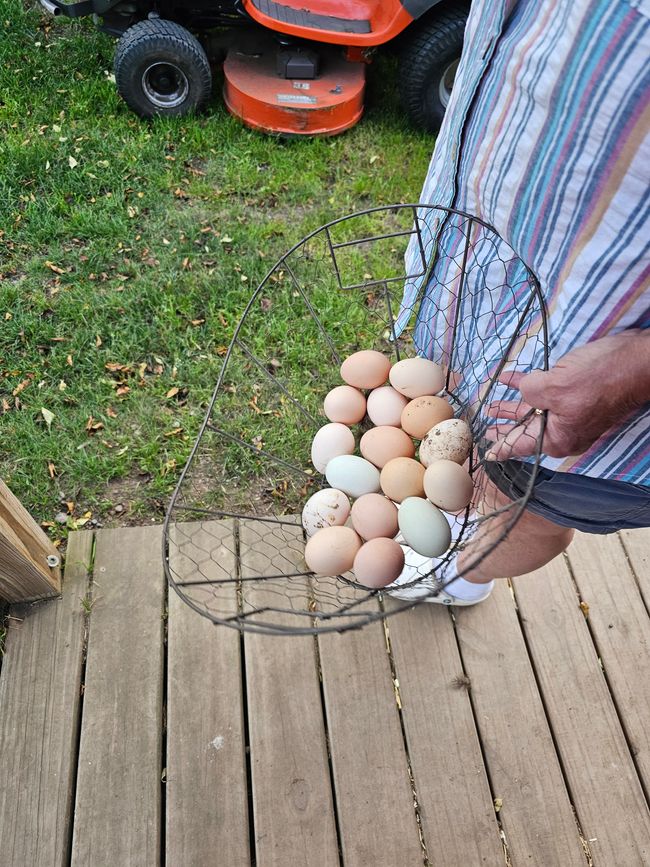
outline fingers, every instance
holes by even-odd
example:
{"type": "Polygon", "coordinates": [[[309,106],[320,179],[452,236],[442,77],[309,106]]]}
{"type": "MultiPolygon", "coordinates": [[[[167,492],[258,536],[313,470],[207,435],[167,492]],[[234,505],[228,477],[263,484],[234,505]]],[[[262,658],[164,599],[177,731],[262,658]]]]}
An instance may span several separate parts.
{"type": "Polygon", "coordinates": [[[531,412],[532,407],[524,401],[513,401],[501,400],[492,402],[487,408],[486,414],[491,417],[520,421],[531,412]]]}
{"type": "Polygon", "coordinates": [[[485,435],[493,444],[486,453],[486,460],[503,461],[511,458],[531,456],[536,453],[541,429],[541,419],[536,415],[525,425],[495,425],[488,428],[485,435]]]}
{"type": "Polygon", "coordinates": [[[504,371],[498,376],[498,381],[505,385],[519,389],[519,385],[521,381],[527,374],[516,371],[504,371]]]}

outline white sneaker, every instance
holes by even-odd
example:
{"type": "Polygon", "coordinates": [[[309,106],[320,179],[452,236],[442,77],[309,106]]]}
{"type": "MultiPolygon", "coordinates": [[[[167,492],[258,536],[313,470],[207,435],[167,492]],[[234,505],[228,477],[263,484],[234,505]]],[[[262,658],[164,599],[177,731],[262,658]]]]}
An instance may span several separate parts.
{"type": "Polygon", "coordinates": [[[454,595],[445,588],[445,584],[452,585],[456,579],[455,570],[453,578],[450,574],[453,561],[447,564],[444,571],[450,576],[432,574],[435,567],[441,563],[441,559],[435,559],[425,557],[403,544],[403,538],[399,535],[396,540],[401,543],[405,556],[405,565],[399,577],[383,591],[394,597],[405,600],[411,600],[415,603],[423,601],[445,605],[466,606],[474,605],[487,599],[493,589],[493,582],[487,585],[485,593],[476,598],[469,600],[454,595]]]}

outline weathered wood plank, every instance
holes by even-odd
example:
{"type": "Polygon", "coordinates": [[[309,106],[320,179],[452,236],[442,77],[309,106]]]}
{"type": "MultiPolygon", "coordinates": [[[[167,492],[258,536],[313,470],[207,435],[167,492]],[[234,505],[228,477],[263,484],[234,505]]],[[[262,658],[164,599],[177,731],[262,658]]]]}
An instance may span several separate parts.
{"type": "Polygon", "coordinates": [[[61,591],[60,568],[47,566],[47,556],[59,558],[58,552],[49,539],[20,502],[1,479],[0,481],[0,598],[12,602],[33,600],[57,595],[61,591]]]}
{"type": "MultiPolygon", "coordinates": [[[[339,859],[314,637],[308,636],[269,636],[245,633],[245,649],[256,856],[257,867],[283,867],[294,864],[303,867],[338,867],[339,859]]],[[[241,521],[240,526],[242,577],[277,574],[283,570],[298,571],[301,564],[302,528],[241,521]]],[[[243,582],[243,609],[258,606],[308,606],[308,579],[294,581],[291,600],[285,596],[286,585],[282,579],[264,586],[243,582]]],[[[298,625],[291,614],[275,613],[272,617],[274,623],[298,625]]]]}
{"type": "Polygon", "coordinates": [[[569,561],[582,599],[588,604],[588,622],[601,657],[609,686],[615,700],[639,772],[647,790],[650,790],[650,621],[625,554],[617,537],[578,534],[568,551],[569,561]]]}
{"type": "Polygon", "coordinates": [[[78,725],[84,633],[84,616],[80,601],[86,594],[92,554],[93,533],[72,533],[69,539],[63,598],[36,604],[12,606],[0,683],[0,852],[4,867],[61,867],[68,864],[74,780],[76,774],[78,725]]]}
{"type": "Polygon", "coordinates": [[[136,864],[140,867],[160,867],[161,762],[164,583],[161,558],[162,542],[159,526],[98,531],[93,586],[94,599],[89,634],[71,867],[112,867],[117,864],[136,864]]]}
{"type": "Polygon", "coordinates": [[[628,556],[647,610],[650,610],[650,528],[623,531],[619,534],[626,552],[628,556]]]}
{"type": "MultiPolygon", "coordinates": [[[[449,610],[442,606],[422,603],[415,610],[394,615],[387,622],[401,698],[403,717],[411,763],[419,801],[423,834],[432,863],[455,865],[498,865],[503,859],[502,845],[468,692],[462,681],[463,671],[449,610]]],[[[386,600],[386,609],[396,606],[394,600],[386,600]]]]}
{"type": "Polygon", "coordinates": [[[617,864],[645,864],[650,860],[650,814],[594,647],[564,558],[559,556],[544,568],[515,583],[516,595],[533,661],[574,805],[585,837],[589,841],[595,867],[617,864]]]}
{"type": "MultiPolygon", "coordinates": [[[[175,867],[194,867],[216,863],[229,867],[246,867],[250,866],[246,767],[242,704],[243,699],[239,633],[232,629],[215,625],[194,611],[171,589],[169,596],[168,641],[166,831],[166,863],[175,867]]],[[[197,563],[201,564],[201,577],[207,580],[223,579],[223,569],[234,571],[234,530],[232,521],[180,524],[171,528],[170,565],[178,581],[196,579],[197,563]]],[[[238,609],[235,585],[229,591],[231,613],[238,609]]]]}
{"type": "Polygon", "coordinates": [[[494,796],[503,800],[499,815],[513,864],[529,864],[538,867],[584,867],[584,854],[568,795],[512,598],[505,581],[499,581],[489,598],[475,607],[454,609],[462,657],[471,685],[471,693],[494,796]]]}
{"type": "MultiPolygon", "coordinates": [[[[345,867],[364,867],[383,864],[404,867],[421,867],[423,857],[395,692],[382,622],[375,622],[358,631],[322,634],[318,638],[343,859],[345,867]]],[[[363,607],[377,611],[378,602],[370,599],[363,607]]],[[[320,597],[334,598],[333,594],[320,593],[320,597]]],[[[347,594],[351,600],[354,592],[347,594]]]]}

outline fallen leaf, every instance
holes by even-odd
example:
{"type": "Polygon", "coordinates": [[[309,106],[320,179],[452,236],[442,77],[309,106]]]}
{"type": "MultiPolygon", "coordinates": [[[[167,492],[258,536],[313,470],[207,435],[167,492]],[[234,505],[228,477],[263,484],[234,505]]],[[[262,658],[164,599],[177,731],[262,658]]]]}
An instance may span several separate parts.
{"type": "Polygon", "coordinates": [[[183,429],[182,427],[178,427],[164,433],[165,438],[166,437],[171,437],[178,436],[181,432],[182,434],[183,429]]]}
{"type": "Polygon", "coordinates": [[[179,387],[174,387],[170,388],[166,395],[166,398],[171,398],[177,395],[180,391],[179,387]]]}
{"type": "Polygon", "coordinates": [[[90,415],[86,424],[86,431],[91,434],[103,429],[104,429],[104,423],[96,420],[90,415]]]}
{"type": "Polygon", "coordinates": [[[111,418],[115,418],[119,415],[118,414],[110,405],[106,410],[106,414],[111,418]]]}
{"type": "Polygon", "coordinates": [[[205,323],[206,320],[201,318],[197,318],[199,319],[195,319],[191,320],[191,325],[195,327],[199,326],[205,323]]]}
{"type": "Polygon", "coordinates": [[[584,601],[580,601],[580,607],[585,617],[588,617],[590,608],[588,603],[584,601]]]}
{"type": "Polygon", "coordinates": [[[268,298],[262,298],[260,301],[260,306],[263,312],[267,312],[271,309],[272,305],[272,301],[268,298]]]}
{"type": "Polygon", "coordinates": [[[54,419],[54,413],[47,409],[43,407],[41,409],[41,413],[46,423],[48,430],[50,430],[52,423],[54,419]]]}
{"type": "Polygon", "coordinates": [[[72,366],[73,364],[73,356],[70,354],[69,353],[66,359],[66,364],[67,362],[68,366],[72,366]]]}
{"type": "Polygon", "coordinates": [[[95,345],[98,348],[102,346],[102,340],[100,336],[96,334],[95,345]]]}
{"type": "Polygon", "coordinates": [[[65,273],[65,270],[56,265],[48,260],[43,264],[48,268],[55,273],[61,275],[65,273]]]}
{"type": "Polygon", "coordinates": [[[233,238],[227,235],[223,235],[220,239],[220,243],[224,244],[228,244],[233,242],[233,238]]]}
{"type": "Polygon", "coordinates": [[[57,474],[57,471],[55,466],[53,462],[49,461],[48,464],[48,472],[51,479],[54,479],[57,474]]]}
{"type": "Polygon", "coordinates": [[[494,801],[494,808],[496,813],[499,813],[502,808],[503,804],[503,799],[501,798],[495,798],[494,801]]]}
{"type": "Polygon", "coordinates": [[[72,156],[68,156],[68,163],[70,168],[73,169],[78,165],[78,161],[72,156]]]}
{"type": "Polygon", "coordinates": [[[117,388],[116,393],[117,396],[121,396],[129,393],[131,389],[127,386],[121,386],[117,388]]]}
{"type": "Polygon", "coordinates": [[[25,389],[30,385],[32,380],[28,378],[19,383],[13,391],[12,390],[12,394],[15,398],[17,396],[25,389]]]}

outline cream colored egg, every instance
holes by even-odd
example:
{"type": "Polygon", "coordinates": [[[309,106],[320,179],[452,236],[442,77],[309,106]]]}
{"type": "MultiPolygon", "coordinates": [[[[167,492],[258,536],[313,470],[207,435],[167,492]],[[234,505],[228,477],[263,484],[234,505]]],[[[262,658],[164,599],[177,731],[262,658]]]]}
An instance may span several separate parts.
{"type": "Polygon", "coordinates": [[[346,385],[336,387],[327,394],[324,401],[324,414],[330,421],[348,425],[357,423],[363,419],[366,411],[366,397],[357,389],[346,385]]]}
{"type": "Polygon", "coordinates": [[[337,526],[345,524],[350,514],[351,506],[349,499],[342,491],[332,488],[328,488],[316,492],[309,499],[302,510],[302,525],[306,533],[310,537],[320,530],[328,526],[337,526]]]}
{"type": "Polygon", "coordinates": [[[401,428],[416,439],[422,439],[431,428],[439,422],[453,417],[453,409],[446,398],[434,396],[423,396],[414,399],[407,404],[401,415],[401,428]]]}
{"type": "Polygon", "coordinates": [[[362,437],[360,441],[360,449],[362,456],[381,469],[388,461],[398,457],[415,457],[415,447],[411,438],[401,429],[390,426],[380,426],[368,430],[362,437]]]}
{"type": "Polygon", "coordinates": [[[426,467],[430,466],[434,461],[441,459],[450,460],[460,464],[464,463],[468,456],[472,446],[472,440],[471,431],[468,424],[461,419],[450,419],[441,422],[434,426],[426,435],[420,444],[419,455],[420,462],[426,467]]]}
{"type": "Polygon", "coordinates": [[[328,463],[326,470],[326,478],[331,487],[338,489],[354,498],[370,493],[374,493],[380,491],[380,472],[373,464],[361,457],[350,455],[342,455],[334,458],[328,463]]]}
{"type": "Polygon", "coordinates": [[[404,552],[401,546],[393,540],[388,538],[376,538],[366,542],[358,551],[353,562],[353,570],[356,581],[364,586],[375,589],[382,588],[392,583],[399,577],[404,565],[404,552]]]}
{"type": "Polygon", "coordinates": [[[387,380],[390,368],[390,360],[380,352],[373,350],[363,350],[353,354],[344,360],[340,369],[342,379],[350,385],[360,389],[373,389],[381,385],[387,380]]]}
{"type": "Polygon", "coordinates": [[[437,364],[429,360],[419,357],[415,358],[405,359],[397,363],[391,368],[389,376],[390,384],[398,391],[411,399],[426,395],[435,395],[444,388],[444,376],[442,368],[437,364]]]}
{"type": "Polygon", "coordinates": [[[304,555],[308,568],[317,575],[324,576],[334,576],[342,574],[352,569],[355,557],[362,544],[360,537],[353,529],[343,526],[333,526],[322,529],[309,539],[305,547],[304,555]]]}
{"type": "Polygon", "coordinates": [[[397,427],[401,426],[401,414],[409,400],[389,385],[374,389],[367,397],[367,414],[371,421],[378,426],[388,425],[397,427]]]}
{"type": "Polygon", "coordinates": [[[424,489],[423,484],[424,468],[421,463],[413,459],[404,457],[398,457],[388,462],[382,469],[380,477],[381,488],[385,495],[394,501],[400,503],[408,497],[424,497],[424,489]]]}
{"type": "Polygon", "coordinates": [[[473,497],[473,481],[467,470],[456,462],[446,459],[435,460],[426,470],[423,479],[425,493],[428,499],[439,508],[449,512],[457,512],[467,507],[473,497]]]}
{"type": "Polygon", "coordinates": [[[372,493],[360,497],[354,502],[350,514],[352,526],[364,540],[381,537],[391,538],[396,535],[398,528],[398,512],[394,503],[382,494],[372,493]]]}
{"type": "Polygon", "coordinates": [[[324,473],[328,462],[334,457],[345,454],[353,454],[355,447],[355,439],[351,430],[345,425],[338,423],[330,423],[319,429],[312,442],[311,457],[313,465],[319,472],[324,473]]]}

